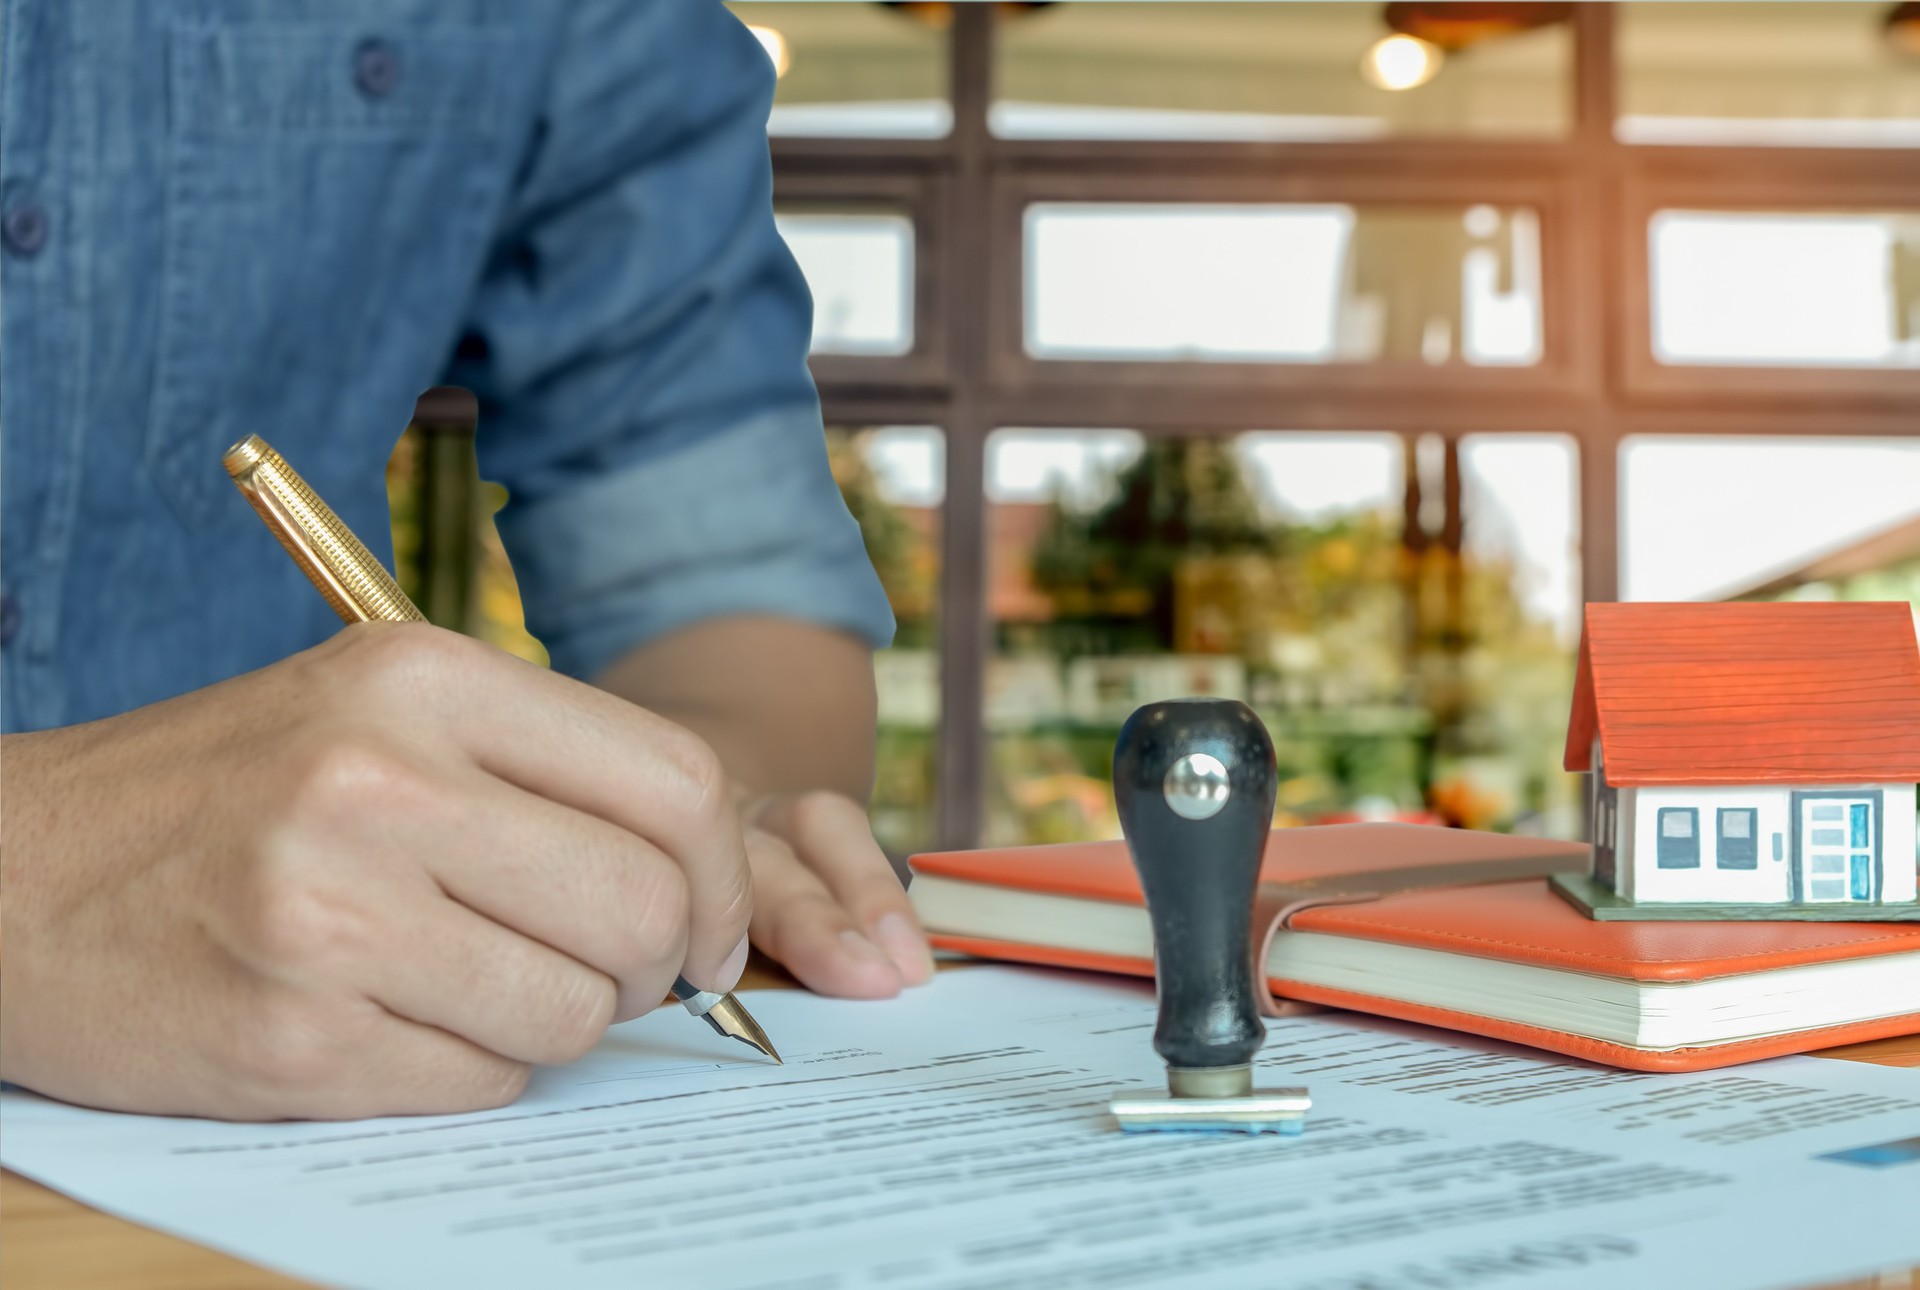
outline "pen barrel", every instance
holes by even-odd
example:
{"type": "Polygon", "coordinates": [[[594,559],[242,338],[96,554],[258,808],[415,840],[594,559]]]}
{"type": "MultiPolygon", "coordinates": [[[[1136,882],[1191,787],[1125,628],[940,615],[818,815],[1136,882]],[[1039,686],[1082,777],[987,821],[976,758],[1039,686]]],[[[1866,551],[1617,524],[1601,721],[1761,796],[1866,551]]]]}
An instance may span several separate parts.
{"type": "Polygon", "coordinates": [[[257,435],[250,435],[224,453],[223,464],[241,492],[336,612],[346,621],[424,621],[424,617],[382,565],[291,466],[257,435]]]}

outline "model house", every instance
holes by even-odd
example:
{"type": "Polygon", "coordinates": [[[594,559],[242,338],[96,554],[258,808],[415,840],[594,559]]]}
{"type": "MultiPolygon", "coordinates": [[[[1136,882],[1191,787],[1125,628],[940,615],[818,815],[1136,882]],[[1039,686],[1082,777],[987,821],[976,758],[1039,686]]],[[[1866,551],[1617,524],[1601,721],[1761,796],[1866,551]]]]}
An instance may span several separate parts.
{"type": "Polygon", "coordinates": [[[1908,917],[1916,913],[1916,782],[1920,782],[1920,652],[1912,609],[1904,603],[1588,604],[1565,757],[1568,770],[1592,771],[1593,916],[1631,917],[1621,905],[1686,917],[1908,917]]]}

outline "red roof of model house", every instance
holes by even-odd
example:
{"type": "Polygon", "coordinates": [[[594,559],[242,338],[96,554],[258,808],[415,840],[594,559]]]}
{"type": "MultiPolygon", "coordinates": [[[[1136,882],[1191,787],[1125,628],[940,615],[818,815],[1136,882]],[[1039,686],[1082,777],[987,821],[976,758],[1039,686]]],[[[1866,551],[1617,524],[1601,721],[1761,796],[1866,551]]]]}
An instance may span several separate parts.
{"type": "Polygon", "coordinates": [[[1597,603],[1587,605],[1564,765],[1570,770],[1589,770],[1596,730],[1601,744],[1605,778],[1613,786],[1764,783],[1903,783],[1920,781],[1920,651],[1911,607],[1903,603],[1790,602],[1786,603],[1597,603]]]}

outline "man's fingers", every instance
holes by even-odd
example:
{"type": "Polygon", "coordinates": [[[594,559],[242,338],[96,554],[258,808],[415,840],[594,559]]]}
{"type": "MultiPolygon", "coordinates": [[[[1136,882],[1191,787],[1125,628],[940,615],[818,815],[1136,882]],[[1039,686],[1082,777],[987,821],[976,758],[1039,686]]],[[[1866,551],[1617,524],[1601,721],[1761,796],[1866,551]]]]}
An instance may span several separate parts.
{"type": "Polygon", "coordinates": [[[617,985],[606,975],[451,901],[434,897],[403,913],[405,928],[397,927],[393,943],[401,952],[368,964],[361,985],[368,997],[398,1017],[452,1033],[489,1052],[518,1063],[563,1064],[584,1055],[599,1040],[614,1016],[617,985]]]}
{"type": "Polygon", "coordinates": [[[760,824],[786,841],[806,868],[816,874],[836,901],[850,913],[858,926],[888,954],[906,984],[917,985],[930,980],[934,969],[931,952],[904,889],[885,854],[874,839],[864,811],[853,800],[828,791],[787,795],[768,801],[754,815],[760,824]]]}
{"type": "Polygon", "coordinates": [[[473,752],[484,768],[539,795],[604,819],[652,843],[682,869],[688,897],[688,937],[682,975],[704,990],[731,990],[745,961],[736,951],[746,938],[752,907],[752,884],[739,821],[717,755],[697,736],[632,704],[578,683],[529,668],[549,693],[473,752]]]}
{"type": "Polygon", "coordinates": [[[315,1089],[310,1118],[360,1119],[372,1115],[449,1114],[493,1109],[513,1103],[525,1089],[531,1070],[526,1063],[510,1060],[449,1032],[392,1017],[386,1033],[367,1045],[372,1056],[360,1069],[361,1079],[347,1086],[315,1089]]]}
{"type": "Polygon", "coordinates": [[[856,998],[886,998],[897,994],[904,981],[889,956],[867,936],[821,880],[807,869],[782,840],[758,829],[748,831],[747,844],[757,895],[752,927],[754,943],[785,966],[807,987],[825,995],[856,998]]]}
{"type": "Polygon", "coordinates": [[[508,1105],[523,1092],[531,1072],[529,1065],[504,1058],[454,1034],[391,1016],[377,1032],[368,1035],[366,1055],[347,1080],[313,1085],[301,1101],[306,1119],[358,1119],[374,1116],[445,1114],[486,1110],[508,1105]]]}
{"type": "Polygon", "coordinates": [[[752,906],[752,887],[739,820],[717,755],[696,735],[629,702],[448,633],[406,626],[360,636],[376,674],[390,680],[396,699],[418,704],[423,691],[438,696],[439,716],[478,766],[541,797],[598,817],[650,842],[682,869],[688,893],[689,935],[682,975],[703,989],[729,989],[735,984],[752,906]]]}
{"type": "Polygon", "coordinates": [[[303,1119],[350,1119],[376,1115],[442,1114],[487,1109],[508,1104],[522,1093],[530,1073],[529,1065],[500,1055],[455,1034],[394,1015],[370,999],[323,995],[256,977],[244,985],[229,1014],[233,1022],[224,1051],[215,1054],[221,1078],[208,1084],[223,1090],[217,1103],[187,1111],[228,1119],[278,1119],[294,1105],[303,1119]]]}
{"type": "Polygon", "coordinates": [[[453,900],[611,977],[619,989],[612,1020],[623,1021],[650,1011],[664,997],[686,958],[690,893],[683,871],[648,841],[600,818],[561,805],[476,771],[474,788],[456,810],[423,829],[418,845],[432,876],[453,900]]]}

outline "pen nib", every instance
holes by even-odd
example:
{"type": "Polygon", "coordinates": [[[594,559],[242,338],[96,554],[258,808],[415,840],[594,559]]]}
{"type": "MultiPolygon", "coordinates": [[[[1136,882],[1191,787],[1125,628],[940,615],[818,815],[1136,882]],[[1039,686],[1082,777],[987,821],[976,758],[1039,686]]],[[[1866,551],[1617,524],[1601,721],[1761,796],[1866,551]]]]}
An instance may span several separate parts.
{"type": "Polygon", "coordinates": [[[705,1019],[717,1034],[735,1039],[770,1057],[778,1064],[784,1064],[762,1028],[732,994],[727,994],[703,1014],[705,1019]]]}

